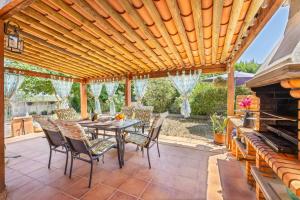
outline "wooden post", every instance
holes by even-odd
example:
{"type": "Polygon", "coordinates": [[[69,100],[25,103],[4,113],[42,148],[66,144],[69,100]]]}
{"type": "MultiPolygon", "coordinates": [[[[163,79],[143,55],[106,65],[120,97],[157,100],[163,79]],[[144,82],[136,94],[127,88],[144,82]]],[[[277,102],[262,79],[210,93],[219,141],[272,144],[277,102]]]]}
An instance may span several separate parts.
{"type": "Polygon", "coordinates": [[[234,65],[232,62],[228,67],[228,73],[227,84],[228,88],[227,95],[227,115],[229,116],[233,116],[234,114],[235,95],[235,88],[234,71],[234,65]]]}
{"type": "Polygon", "coordinates": [[[126,106],[130,106],[131,104],[131,80],[128,78],[126,78],[125,85],[125,104],[126,106]]]}
{"type": "Polygon", "coordinates": [[[88,117],[87,106],[87,84],[85,83],[80,83],[80,95],[81,111],[81,116],[82,118],[86,118],[88,117]]]}
{"type": "Polygon", "coordinates": [[[0,112],[1,110],[0,117],[0,199],[4,197],[5,197],[5,153],[4,134],[5,136],[4,127],[4,21],[0,19],[0,112]]]}

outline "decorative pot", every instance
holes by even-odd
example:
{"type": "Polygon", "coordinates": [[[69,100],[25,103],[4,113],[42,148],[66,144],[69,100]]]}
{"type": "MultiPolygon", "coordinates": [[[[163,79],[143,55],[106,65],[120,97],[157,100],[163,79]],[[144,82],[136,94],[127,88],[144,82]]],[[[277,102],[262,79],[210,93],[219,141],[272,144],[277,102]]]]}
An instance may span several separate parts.
{"type": "Polygon", "coordinates": [[[219,145],[223,145],[225,143],[225,139],[226,135],[221,133],[214,133],[214,143],[219,145]]]}
{"type": "Polygon", "coordinates": [[[249,111],[245,111],[245,113],[243,121],[243,127],[248,128],[253,128],[254,126],[253,113],[249,111]]]}

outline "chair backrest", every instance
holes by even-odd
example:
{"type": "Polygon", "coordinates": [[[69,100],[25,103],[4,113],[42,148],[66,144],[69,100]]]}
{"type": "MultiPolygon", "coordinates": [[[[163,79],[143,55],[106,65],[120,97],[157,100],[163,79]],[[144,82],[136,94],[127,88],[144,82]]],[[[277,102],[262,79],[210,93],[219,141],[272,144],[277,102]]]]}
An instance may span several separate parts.
{"type": "Polygon", "coordinates": [[[57,116],[58,119],[61,120],[73,121],[77,121],[81,119],[79,114],[72,108],[68,108],[66,109],[58,109],[54,111],[57,116]]]}
{"type": "Polygon", "coordinates": [[[124,107],[123,107],[121,112],[125,115],[126,119],[132,119],[134,114],[134,107],[132,106],[126,106],[124,107]]]}
{"type": "Polygon", "coordinates": [[[59,129],[66,139],[71,149],[71,151],[78,153],[81,153],[90,155],[90,152],[88,147],[91,146],[89,141],[86,136],[84,130],[78,123],[70,121],[56,121],[56,123],[59,129]]]}
{"type": "Polygon", "coordinates": [[[161,113],[159,116],[155,117],[155,118],[152,124],[150,131],[150,135],[149,135],[151,140],[154,140],[158,138],[159,136],[160,131],[164,121],[168,114],[168,112],[164,112],[166,113],[161,113]]]}
{"type": "Polygon", "coordinates": [[[58,128],[51,120],[42,118],[38,118],[35,120],[39,123],[45,134],[48,142],[51,146],[60,146],[66,143],[66,141],[65,139],[58,128]]]}
{"type": "Polygon", "coordinates": [[[136,107],[134,111],[134,119],[137,119],[146,124],[150,124],[151,116],[152,116],[153,108],[152,106],[143,106],[141,107],[136,107]]]}

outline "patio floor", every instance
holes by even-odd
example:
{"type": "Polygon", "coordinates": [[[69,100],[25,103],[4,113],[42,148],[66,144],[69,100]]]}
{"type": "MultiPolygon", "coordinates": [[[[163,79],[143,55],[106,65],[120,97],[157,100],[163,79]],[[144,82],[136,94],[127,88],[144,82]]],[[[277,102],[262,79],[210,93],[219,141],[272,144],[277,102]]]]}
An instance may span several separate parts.
{"type": "Polygon", "coordinates": [[[47,167],[49,150],[47,142],[45,138],[40,137],[7,144],[7,156],[21,155],[21,158],[11,158],[8,163],[6,169],[6,180],[8,195],[8,199],[12,200],[31,199],[56,199],[60,200],[65,199],[107,199],[111,200],[152,199],[178,199],[182,200],[195,199],[199,200],[204,199],[255,199],[255,193],[248,188],[239,162],[231,160],[222,152],[199,150],[182,146],[166,144],[160,144],[161,154],[161,158],[159,158],[155,146],[151,150],[151,157],[152,169],[149,171],[146,154],[143,158],[141,152],[135,152],[135,145],[126,145],[125,164],[125,168],[119,169],[117,162],[117,155],[115,150],[110,151],[105,157],[105,163],[100,162],[94,164],[93,182],[91,190],[88,187],[88,181],[89,165],[81,161],[75,161],[72,180],[63,174],[65,155],[58,153],[54,154],[52,162],[52,166],[49,171],[47,167]],[[238,192],[234,186],[238,185],[238,192]]]}

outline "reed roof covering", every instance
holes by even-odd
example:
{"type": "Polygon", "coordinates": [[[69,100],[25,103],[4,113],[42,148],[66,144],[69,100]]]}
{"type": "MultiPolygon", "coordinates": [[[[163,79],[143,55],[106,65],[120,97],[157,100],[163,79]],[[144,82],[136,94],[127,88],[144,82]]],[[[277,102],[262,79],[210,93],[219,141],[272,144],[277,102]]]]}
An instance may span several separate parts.
{"type": "Polygon", "coordinates": [[[98,79],[139,75],[143,74],[164,75],[169,71],[175,71],[185,69],[202,69],[204,73],[225,71],[227,63],[232,62],[238,58],[251,42],[282,3],[283,0],[165,0],[13,0],[0,10],[0,18],[18,23],[22,29],[21,35],[24,39],[25,49],[22,54],[16,54],[6,51],[6,57],[68,74],[83,79],[98,79]]]}

